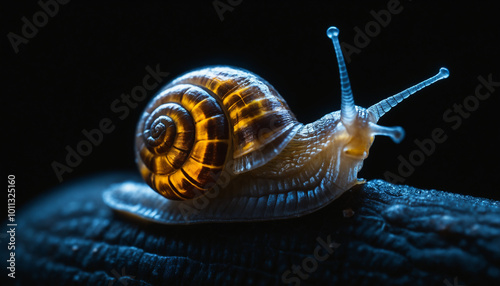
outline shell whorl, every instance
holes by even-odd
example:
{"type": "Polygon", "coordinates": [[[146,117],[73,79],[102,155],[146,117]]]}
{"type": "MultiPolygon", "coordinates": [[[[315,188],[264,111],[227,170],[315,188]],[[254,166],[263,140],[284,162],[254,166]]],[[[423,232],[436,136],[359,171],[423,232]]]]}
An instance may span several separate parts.
{"type": "Polygon", "coordinates": [[[181,84],[192,84],[203,87],[219,99],[227,113],[232,134],[233,150],[233,173],[238,174],[250,171],[265,164],[278,155],[288,144],[303,125],[296,118],[281,95],[275,90],[273,86],[260,77],[244,69],[225,66],[215,66],[200,69],[186,74],[173,81],[170,85],[181,84]]]}
{"type": "Polygon", "coordinates": [[[202,69],[188,73],[176,79],[159,92],[146,109],[137,126],[136,145],[136,159],[141,173],[147,183],[166,198],[182,200],[194,198],[211,189],[217,181],[227,161],[232,160],[230,173],[238,174],[250,171],[267,163],[283,150],[302,125],[297,121],[284,100],[271,85],[259,77],[245,70],[221,66],[202,69]]]}
{"type": "Polygon", "coordinates": [[[357,175],[376,135],[390,136],[395,142],[400,142],[404,134],[402,127],[386,127],[377,125],[377,121],[391,108],[417,91],[449,75],[448,69],[442,68],[439,74],[380,102],[367,109],[355,105],[338,38],[339,30],[331,26],[326,33],[332,39],[339,63],[342,95],[341,110],[326,115],[315,122],[303,125],[297,121],[284,100],[269,83],[252,73],[242,69],[220,66],[202,68],[181,76],[162,89],[149,105],[139,123],[136,144],[137,163],[146,182],[159,193],[169,198],[188,199],[206,191],[206,196],[184,201],[174,200],[162,200],[145,185],[128,182],[114,186],[103,194],[104,201],[112,208],[143,219],[163,224],[178,224],[249,221],[290,218],[307,214],[326,206],[354,185],[360,183],[357,175]]]}
{"type": "Polygon", "coordinates": [[[195,197],[209,189],[216,181],[225,162],[229,148],[229,126],[223,110],[214,97],[200,87],[185,84],[177,85],[165,90],[155,97],[144,113],[137,127],[136,147],[137,161],[141,173],[150,186],[164,196],[171,199],[187,199],[195,197]]]}

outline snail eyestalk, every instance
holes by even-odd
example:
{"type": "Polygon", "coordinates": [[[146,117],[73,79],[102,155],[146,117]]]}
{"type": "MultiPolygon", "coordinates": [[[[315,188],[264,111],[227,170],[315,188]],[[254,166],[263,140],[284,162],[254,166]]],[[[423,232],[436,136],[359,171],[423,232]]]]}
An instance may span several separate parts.
{"type": "Polygon", "coordinates": [[[344,124],[349,125],[353,122],[356,117],[357,112],[355,106],[352,92],[348,75],[345,63],[340,44],[338,39],[339,29],[333,26],[327,29],[327,36],[331,39],[334,46],[336,57],[337,57],[340,76],[341,90],[341,119],[344,124]]]}
{"type": "Polygon", "coordinates": [[[408,97],[421,89],[449,76],[449,72],[447,68],[442,67],[438,74],[411,87],[397,94],[387,98],[368,108],[368,110],[375,116],[377,121],[391,109],[408,97]]]}
{"type": "Polygon", "coordinates": [[[387,127],[378,125],[374,123],[370,122],[369,124],[371,132],[371,135],[378,135],[387,136],[391,138],[395,143],[400,143],[404,137],[405,133],[405,132],[403,128],[398,126],[392,127],[387,127]]]}

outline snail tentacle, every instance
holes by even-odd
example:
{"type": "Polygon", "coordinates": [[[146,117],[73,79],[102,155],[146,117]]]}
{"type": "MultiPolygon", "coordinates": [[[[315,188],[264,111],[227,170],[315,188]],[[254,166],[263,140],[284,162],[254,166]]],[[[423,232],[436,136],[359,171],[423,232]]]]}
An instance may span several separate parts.
{"type": "Polygon", "coordinates": [[[290,218],[305,215],[326,206],[354,186],[363,182],[357,177],[376,135],[390,136],[397,144],[404,138],[404,130],[400,127],[388,127],[377,125],[378,120],[390,109],[415,92],[449,75],[448,69],[442,68],[439,74],[382,101],[366,109],[355,104],[347,71],[338,38],[339,30],[335,27],[331,27],[326,31],[334,46],[340,75],[341,95],[341,110],[332,112],[313,122],[305,125],[299,122],[281,95],[267,81],[246,70],[227,66],[212,66],[189,72],[172,81],[151,100],[138,123],[135,143],[137,164],[146,183],[126,182],[110,187],[103,197],[107,205],[116,210],[150,221],[166,224],[253,221],[290,218]]]}

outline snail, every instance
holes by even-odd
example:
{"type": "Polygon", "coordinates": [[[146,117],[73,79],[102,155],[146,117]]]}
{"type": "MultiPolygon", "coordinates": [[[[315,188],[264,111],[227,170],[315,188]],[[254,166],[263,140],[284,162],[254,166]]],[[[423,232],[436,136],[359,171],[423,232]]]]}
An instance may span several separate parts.
{"type": "Polygon", "coordinates": [[[449,75],[447,68],[441,68],[438,74],[365,109],[355,105],[345,64],[338,38],[339,30],[335,27],[330,27],[326,33],[333,43],[340,73],[341,95],[341,109],[326,115],[313,123],[303,124],[298,121],[283,98],[267,81],[246,70],[227,66],[211,66],[189,72],[175,79],[160,91],[147,106],[137,125],[135,148],[138,168],[147,185],[143,183],[126,182],[111,186],[103,195],[104,202],[114,210],[145,220],[165,224],[181,224],[270,220],[298,217],[315,211],[327,205],[355,185],[365,182],[357,177],[376,135],[388,136],[398,144],[404,136],[404,130],[400,127],[385,127],[377,124],[378,120],[393,107],[419,90],[449,75]]]}

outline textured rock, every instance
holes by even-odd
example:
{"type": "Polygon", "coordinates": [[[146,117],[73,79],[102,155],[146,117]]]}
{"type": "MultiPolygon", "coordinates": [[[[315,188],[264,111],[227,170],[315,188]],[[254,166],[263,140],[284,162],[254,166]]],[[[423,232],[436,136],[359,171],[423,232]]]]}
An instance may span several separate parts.
{"type": "MultiPolygon", "coordinates": [[[[111,183],[138,178],[130,173],[112,173],[67,184],[20,210],[17,238],[17,280],[24,285],[50,284],[55,285],[146,285],[154,284],[229,285],[281,285],[288,281],[292,285],[440,285],[499,285],[500,277],[500,202],[432,190],[422,190],[405,186],[397,186],[376,179],[345,193],[342,197],[318,212],[296,219],[254,223],[212,224],[181,226],[164,226],[132,220],[114,213],[103,204],[101,194],[111,183]]],[[[3,247],[2,258],[7,255],[3,247]]]]}

